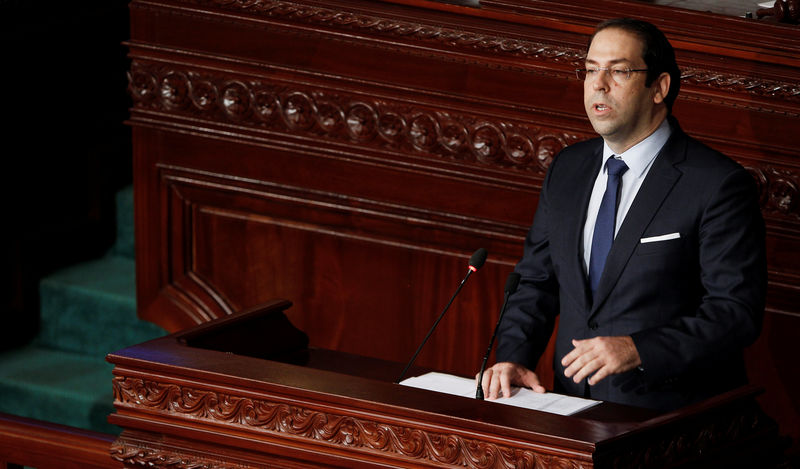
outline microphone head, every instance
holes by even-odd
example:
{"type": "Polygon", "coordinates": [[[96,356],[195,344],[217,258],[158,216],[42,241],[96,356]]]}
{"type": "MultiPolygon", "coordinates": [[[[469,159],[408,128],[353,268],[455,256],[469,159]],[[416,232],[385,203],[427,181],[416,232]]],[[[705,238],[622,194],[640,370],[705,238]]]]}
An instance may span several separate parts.
{"type": "Polygon", "coordinates": [[[511,272],[508,276],[505,286],[504,292],[508,294],[513,294],[517,290],[521,277],[519,273],[515,272],[511,272]]]}
{"type": "Polygon", "coordinates": [[[469,263],[469,268],[474,272],[481,268],[484,264],[487,258],[488,254],[487,250],[484,248],[478,248],[473,254],[470,258],[469,263]]]}

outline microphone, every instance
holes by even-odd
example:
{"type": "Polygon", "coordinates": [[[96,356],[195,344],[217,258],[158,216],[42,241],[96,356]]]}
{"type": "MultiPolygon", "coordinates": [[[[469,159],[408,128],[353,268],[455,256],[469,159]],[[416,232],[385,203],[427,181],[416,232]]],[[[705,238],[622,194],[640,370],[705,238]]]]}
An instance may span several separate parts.
{"type": "Polygon", "coordinates": [[[509,297],[516,291],[521,277],[520,273],[512,272],[507,278],[504,290],[504,301],[502,305],[499,317],[481,366],[477,386],[476,395],[476,399],[484,400],[484,396],[482,386],[482,381],[485,369],[488,359],[499,329],[500,324],[507,307],[509,297]]]}
{"type": "Polygon", "coordinates": [[[470,258],[467,273],[459,285],[452,297],[438,317],[407,365],[403,370],[396,382],[399,383],[403,378],[417,357],[423,347],[452,303],[471,274],[475,272],[482,267],[485,262],[488,255],[487,249],[480,248],[473,253],[473,254],[470,258]]]}

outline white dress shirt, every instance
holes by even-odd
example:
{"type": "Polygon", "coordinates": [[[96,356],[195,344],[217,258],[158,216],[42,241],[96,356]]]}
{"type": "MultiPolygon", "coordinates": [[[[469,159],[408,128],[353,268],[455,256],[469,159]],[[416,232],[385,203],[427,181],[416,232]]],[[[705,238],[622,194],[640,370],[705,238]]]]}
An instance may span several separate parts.
{"type": "Polygon", "coordinates": [[[626,215],[654,160],[668,139],[672,132],[666,118],[653,133],[643,140],[618,156],[604,142],[601,167],[594,184],[588,207],[583,233],[583,256],[585,271],[588,272],[593,234],[598,213],[605,190],[608,178],[605,163],[609,157],[613,156],[624,161],[629,168],[623,175],[618,204],[615,227],[615,236],[623,222],[626,215]]]}

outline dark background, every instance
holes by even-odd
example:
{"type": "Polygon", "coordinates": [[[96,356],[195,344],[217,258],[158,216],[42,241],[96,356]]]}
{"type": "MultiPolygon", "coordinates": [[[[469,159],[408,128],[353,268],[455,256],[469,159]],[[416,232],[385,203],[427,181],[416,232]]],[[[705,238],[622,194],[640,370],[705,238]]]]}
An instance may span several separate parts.
{"type": "Polygon", "coordinates": [[[23,322],[20,326],[0,328],[0,348],[9,348],[28,342],[36,332],[38,320],[38,284],[40,279],[56,269],[87,259],[102,256],[112,244],[115,232],[114,194],[131,182],[130,130],[123,124],[128,112],[126,47],[121,43],[129,37],[127,1],[92,0],[76,2],[12,0],[0,2],[0,45],[3,60],[0,88],[3,92],[2,119],[2,203],[5,215],[2,232],[2,248],[0,312],[4,324],[23,322]]]}

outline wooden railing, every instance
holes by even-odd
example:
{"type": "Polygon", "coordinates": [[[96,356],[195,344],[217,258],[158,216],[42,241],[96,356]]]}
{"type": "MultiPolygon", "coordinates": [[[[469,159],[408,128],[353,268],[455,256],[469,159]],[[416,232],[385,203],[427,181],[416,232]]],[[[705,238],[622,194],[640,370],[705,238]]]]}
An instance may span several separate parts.
{"type": "Polygon", "coordinates": [[[112,459],[110,455],[110,446],[116,436],[0,413],[0,469],[16,469],[25,466],[40,469],[98,469],[123,468],[122,463],[112,459]]]}

